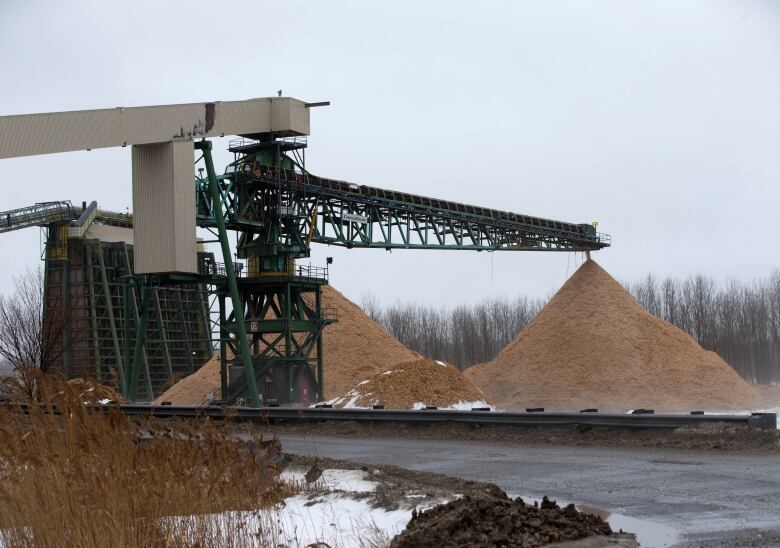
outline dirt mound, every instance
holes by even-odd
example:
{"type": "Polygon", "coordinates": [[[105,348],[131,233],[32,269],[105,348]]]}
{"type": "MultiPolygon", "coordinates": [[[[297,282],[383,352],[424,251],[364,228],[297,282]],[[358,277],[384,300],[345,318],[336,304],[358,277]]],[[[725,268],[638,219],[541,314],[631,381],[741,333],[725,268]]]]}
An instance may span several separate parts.
{"type": "Polygon", "coordinates": [[[509,409],[539,406],[557,410],[576,410],[595,407],[601,410],[623,411],[635,408],[650,408],[662,411],[721,410],[746,409],[757,404],[757,394],[754,388],[740,377],[726,362],[714,353],[703,349],[685,332],[645,311],[624,288],[594,261],[590,260],[583,264],[538,314],[492,362],[471,367],[465,375],[497,401],[497,405],[509,409]]]}
{"type": "Polygon", "coordinates": [[[528,505],[520,498],[512,500],[496,486],[467,494],[463,497],[419,513],[414,512],[405,529],[391,541],[391,548],[433,547],[510,546],[534,547],[559,542],[572,541],[591,536],[612,534],[611,527],[598,516],[578,512],[572,503],[563,509],[545,497],[540,505],[528,505]]]}
{"type": "Polygon", "coordinates": [[[179,381],[162,394],[154,402],[159,405],[163,402],[169,402],[173,405],[197,406],[208,404],[220,398],[221,387],[220,374],[220,356],[217,352],[213,357],[194,373],[179,381]]]}
{"type": "MultiPolygon", "coordinates": [[[[344,393],[363,379],[396,363],[421,358],[419,354],[406,348],[380,325],[365,314],[362,309],[332,287],[325,285],[322,289],[322,307],[335,309],[339,321],[325,328],[323,338],[324,376],[326,397],[333,397],[344,393]]],[[[156,399],[156,403],[168,401],[175,405],[201,405],[220,398],[219,358],[218,354],[196,372],[178,382],[156,399]]]]}
{"type": "Polygon", "coordinates": [[[406,409],[434,406],[439,408],[458,407],[469,409],[473,406],[485,406],[490,405],[488,397],[470,381],[454,366],[435,360],[420,359],[401,363],[377,373],[358,383],[343,396],[331,401],[335,407],[370,407],[376,405],[383,405],[387,408],[406,409]]]}
{"type": "Polygon", "coordinates": [[[325,395],[330,398],[343,394],[362,380],[397,363],[421,358],[420,354],[407,348],[390,334],[378,323],[365,314],[362,309],[331,286],[327,285],[322,287],[322,306],[337,309],[338,321],[324,329],[324,359],[325,395]]]}

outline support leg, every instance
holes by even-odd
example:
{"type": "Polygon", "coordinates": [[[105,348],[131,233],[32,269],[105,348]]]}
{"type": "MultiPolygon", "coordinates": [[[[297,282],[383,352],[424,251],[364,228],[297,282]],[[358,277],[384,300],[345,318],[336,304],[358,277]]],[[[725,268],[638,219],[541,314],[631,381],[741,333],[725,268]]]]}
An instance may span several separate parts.
{"type": "Polygon", "coordinates": [[[232,302],[235,320],[235,329],[239,342],[244,371],[248,386],[252,406],[258,408],[263,405],[258,390],[246,329],[243,312],[243,305],[240,298],[231,252],[222,211],[221,198],[211,155],[211,142],[204,140],[195,144],[196,148],[202,150],[209,181],[209,189],[225,266],[228,287],[232,302]]]}
{"type": "Polygon", "coordinates": [[[143,364],[143,355],[148,315],[150,306],[152,289],[148,287],[144,287],[142,291],[142,301],[136,338],[131,373],[127,383],[128,387],[128,397],[131,401],[135,401],[140,372],[143,364]]]}

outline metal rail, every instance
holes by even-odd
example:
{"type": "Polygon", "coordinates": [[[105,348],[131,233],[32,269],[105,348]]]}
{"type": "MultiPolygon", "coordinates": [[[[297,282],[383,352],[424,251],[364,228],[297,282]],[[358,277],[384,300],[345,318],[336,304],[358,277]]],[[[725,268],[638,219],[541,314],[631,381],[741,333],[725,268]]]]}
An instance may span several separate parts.
{"type": "Polygon", "coordinates": [[[658,428],[672,429],[686,426],[709,423],[727,423],[763,429],[772,429],[777,427],[776,413],[755,413],[751,415],[657,414],[646,413],[626,414],[590,412],[573,413],[551,412],[499,412],[479,411],[356,409],[267,407],[261,408],[207,406],[201,407],[175,406],[154,406],[139,404],[124,404],[119,407],[126,415],[162,418],[200,418],[223,419],[230,418],[242,421],[265,422],[299,422],[344,421],[429,424],[436,423],[460,423],[481,425],[536,426],[577,425],[593,427],[658,428]]]}

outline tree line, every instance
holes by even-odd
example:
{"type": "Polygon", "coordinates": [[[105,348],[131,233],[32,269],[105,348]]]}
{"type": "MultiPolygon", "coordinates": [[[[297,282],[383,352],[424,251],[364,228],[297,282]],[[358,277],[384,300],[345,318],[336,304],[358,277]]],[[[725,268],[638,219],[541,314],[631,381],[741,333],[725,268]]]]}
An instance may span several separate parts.
{"type": "MultiPolygon", "coordinates": [[[[708,276],[699,274],[683,279],[665,278],[660,280],[651,274],[638,282],[624,285],[645,309],[684,330],[706,349],[716,352],[749,381],[768,384],[780,382],[780,270],[767,277],[753,282],[730,281],[721,285],[708,276]]],[[[533,299],[523,296],[512,299],[488,299],[478,304],[436,308],[415,303],[397,303],[383,307],[374,295],[363,296],[361,305],[366,313],[381,324],[404,345],[426,356],[447,361],[462,369],[471,365],[492,360],[536,314],[546,303],[546,299],[533,299]]]]}
{"type": "Polygon", "coordinates": [[[730,364],[748,381],[767,384],[780,382],[780,271],[776,271],[767,277],[753,282],[731,281],[718,285],[713,279],[703,275],[695,275],[683,280],[668,278],[659,281],[651,274],[638,283],[629,285],[630,291],[645,309],[684,330],[706,349],[714,351],[730,364]]]}

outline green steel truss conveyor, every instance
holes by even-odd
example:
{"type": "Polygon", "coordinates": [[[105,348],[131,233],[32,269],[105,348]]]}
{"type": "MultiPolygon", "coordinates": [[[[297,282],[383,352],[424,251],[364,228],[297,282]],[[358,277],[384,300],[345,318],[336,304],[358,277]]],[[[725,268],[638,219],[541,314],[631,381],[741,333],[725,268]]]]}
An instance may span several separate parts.
{"type": "MultiPolygon", "coordinates": [[[[218,177],[222,209],[228,229],[250,231],[269,222],[281,225],[294,244],[305,248],[306,241],[343,246],[348,248],[417,249],[572,251],[598,250],[610,245],[610,236],[596,231],[592,224],[573,224],[394,191],[315,176],[307,172],[292,157],[287,163],[289,170],[260,164],[261,155],[256,153],[276,146],[281,151],[306,146],[301,139],[281,139],[275,142],[231,144],[231,149],[238,157],[231,172],[218,177]]],[[[200,226],[216,226],[206,179],[198,179],[197,184],[197,221],[200,226]]]]}

